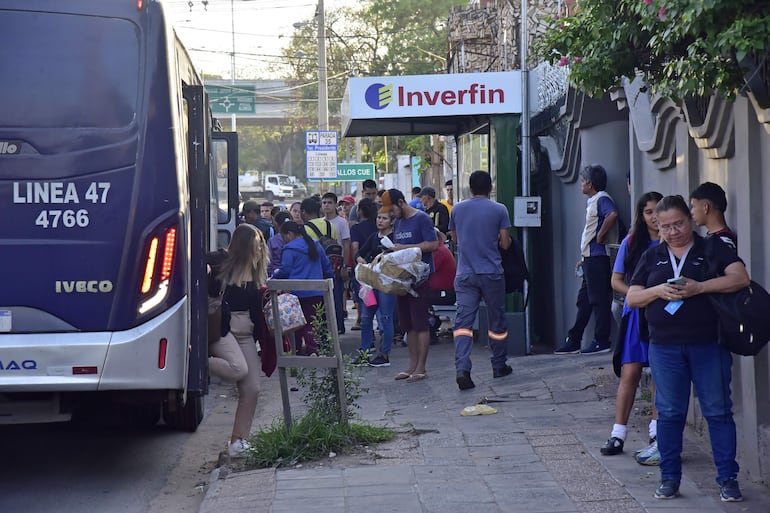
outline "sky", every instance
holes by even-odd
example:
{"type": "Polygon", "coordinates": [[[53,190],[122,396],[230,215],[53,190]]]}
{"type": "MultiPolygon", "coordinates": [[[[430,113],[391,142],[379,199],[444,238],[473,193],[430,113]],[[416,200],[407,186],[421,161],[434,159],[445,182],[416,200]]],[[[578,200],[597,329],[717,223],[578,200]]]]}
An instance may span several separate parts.
{"type": "MultiPolygon", "coordinates": [[[[281,55],[281,49],[289,43],[294,23],[310,20],[315,16],[317,0],[207,0],[163,0],[167,16],[173,23],[182,41],[187,48],[200,73],[219,75],[225,79],[231,78],[233,45],[234,34],[236,79],[281,78],[269,75],[268,66],[285,62],[281,55]]],[[[354,0],[324,0],[326,11],[345,5],[352,5],[354,0]]]]}

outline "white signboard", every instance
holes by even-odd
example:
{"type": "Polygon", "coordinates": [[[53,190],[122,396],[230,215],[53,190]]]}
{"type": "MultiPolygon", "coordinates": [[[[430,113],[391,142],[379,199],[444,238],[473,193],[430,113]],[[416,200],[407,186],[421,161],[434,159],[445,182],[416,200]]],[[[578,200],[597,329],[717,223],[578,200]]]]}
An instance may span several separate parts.
{"type": "Polygon", "coordinates": [[[306,175],[309,180],[330,179],[337,179],[337,156],[338,150],[337,131],[306,131],[306,175]]]}
{"type": "Polygon", "coordinates": [[[398,118],[493,114],[521,113],[521,71],[508,72],[379,77],[355,77],[350,79],[348,85],[349,117],[354,119],[398,118]]]}

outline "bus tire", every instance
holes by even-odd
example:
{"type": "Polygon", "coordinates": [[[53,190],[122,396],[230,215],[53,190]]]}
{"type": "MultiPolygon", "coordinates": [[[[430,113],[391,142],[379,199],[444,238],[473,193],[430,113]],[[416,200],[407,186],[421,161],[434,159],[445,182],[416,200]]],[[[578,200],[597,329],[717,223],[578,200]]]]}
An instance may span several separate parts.
{"type": "Polygon", "coordinates": [[[163,406],[163,417],[164,421],[171,429],[189,432],[195,432],[203,419],[204,411],[204,397],[202,394],[189,392],[185,403],[181,405],[181,393],[174,406],[173,411],[171,406],[167,400],[163,406]]]}

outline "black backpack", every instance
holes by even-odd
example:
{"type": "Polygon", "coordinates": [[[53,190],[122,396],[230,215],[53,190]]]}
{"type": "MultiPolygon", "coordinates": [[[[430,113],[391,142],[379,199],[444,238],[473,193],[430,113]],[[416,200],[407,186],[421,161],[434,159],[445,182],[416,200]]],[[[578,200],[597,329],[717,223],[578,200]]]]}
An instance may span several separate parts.
{"type": "Polygon", "coordinates": [[[320,244],[321,245],[330,261],[333,272],[337,273],[341,268],[343,264],[343,249],[336,239],[331,236],[331,223],[327,220],[325,220],[327,230],[325,235],[321,233],[317,226],[311,222],[306,223],[305,226],[309,226],[317,236],[320,244]]]}
{"type": "Polygon", "coordinates": [[[502,260],[502,264],[505,281],[505,292],[510,293],[518,291],[523,293],[524,287],[524,280],[529,281],[529,274],[522,246],[519,240],[511,237],[512,242],[507,251],[499,247],[502,260]]]}
{"type": "MultiPolygon", "coordinates": [[[[717,293],[709,294],[709,298],[719,317],[719,342],[727,349],[733,353],[745,356],[756,356],[770,340],[770,294],[756,282],[751,281],[749,286],[739,291],[728,293],[717,293]]],[[[709,266],[713,264],[714,244],[723,243],[718,237],[711,236],[706,239],[705,257],[709,266]]],[[[715,277],[719,275],[717,271],[709,267],[708,277],[715,277]]]]}

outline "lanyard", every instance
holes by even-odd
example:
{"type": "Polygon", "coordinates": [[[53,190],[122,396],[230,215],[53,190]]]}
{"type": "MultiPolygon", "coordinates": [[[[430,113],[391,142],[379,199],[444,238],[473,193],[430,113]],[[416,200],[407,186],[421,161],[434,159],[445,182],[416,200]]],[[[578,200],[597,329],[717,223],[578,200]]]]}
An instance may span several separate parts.
{"type": "Polygon", "coordinates": [[[673,270],[674,278],[679,278],[685,262],[687,256],[690,250],[693,246],[693,242],[690,242],[683,253],[678,265],[674,262],[676,262],[675,256],[669,247],[668,252],[673,270]]]}

